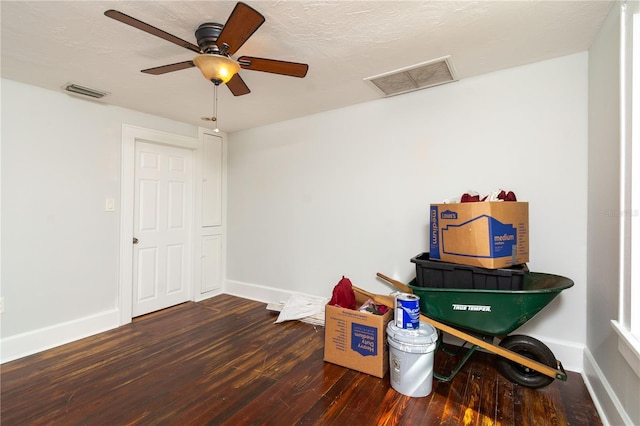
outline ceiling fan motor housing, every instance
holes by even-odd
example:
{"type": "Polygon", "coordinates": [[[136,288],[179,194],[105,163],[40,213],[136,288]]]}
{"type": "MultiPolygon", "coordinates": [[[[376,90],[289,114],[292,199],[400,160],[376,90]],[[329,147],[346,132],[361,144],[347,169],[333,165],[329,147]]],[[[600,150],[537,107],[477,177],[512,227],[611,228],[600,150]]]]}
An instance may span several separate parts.
{"type": "Polygon", "coordinates": [[[217,45],[217,40],[224,26],[224,25],[218,23],[214,23],[205,23],[201,24],[195,32],[196,39],[199,46],[203,53],[220,53],[220,49],[217,45]]]}

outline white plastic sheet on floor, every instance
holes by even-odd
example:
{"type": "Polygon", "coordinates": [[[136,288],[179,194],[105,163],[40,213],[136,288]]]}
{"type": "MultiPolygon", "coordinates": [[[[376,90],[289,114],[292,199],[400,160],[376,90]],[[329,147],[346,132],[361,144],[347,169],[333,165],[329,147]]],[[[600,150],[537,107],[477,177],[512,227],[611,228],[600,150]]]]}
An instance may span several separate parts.
{"type": "Polygon", "coordinates": [[[329,302],[330,298],[326,298],[301,294],[297,293],[293,293],[284,305],[275,323],[278,323],[291,320],[297,320],[317,325],[324,326],[325,318],[325,305],[329,302]]]}

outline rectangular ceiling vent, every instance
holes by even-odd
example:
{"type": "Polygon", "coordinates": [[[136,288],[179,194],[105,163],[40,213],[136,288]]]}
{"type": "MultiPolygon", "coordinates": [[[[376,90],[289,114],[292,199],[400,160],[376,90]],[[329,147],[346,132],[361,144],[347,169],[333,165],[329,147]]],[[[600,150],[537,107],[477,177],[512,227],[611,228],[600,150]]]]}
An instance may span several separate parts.
{"type": "Polygon", "coordinates": [[[100,99],[109,94],[110,93],[89,88],[72,83],[69,83],[63,86],[63,89],[72,94],[80,95],[96,99],[100,99]]]}
{"type": "Polygon", "coordinates": [[[385,96],[391,96],[418,90],[458,80],[452,65],[450,56],[440,58],[371,77],[363,79],[370,82],[385,96]]]}

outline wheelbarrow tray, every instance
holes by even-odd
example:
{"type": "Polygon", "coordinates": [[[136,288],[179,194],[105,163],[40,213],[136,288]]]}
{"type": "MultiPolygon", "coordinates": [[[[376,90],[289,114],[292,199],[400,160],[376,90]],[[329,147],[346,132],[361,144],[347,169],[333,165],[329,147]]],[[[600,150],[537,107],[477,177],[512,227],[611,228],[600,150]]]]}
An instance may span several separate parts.
{"type": "Polygon", "coordinates": [[[544,273],[528,272],[524,277],[522,290],[496,290],[474,289],[434,288],[416,286],[413,280],[408,286],[412,292],[420,297],[420,308],[422,313],[431,318],[449,325],[474,332],[496,336],[506,336],[532,318],[547,305],[563,290],[573,286],[573,281],[565,277],[544,273]]]}

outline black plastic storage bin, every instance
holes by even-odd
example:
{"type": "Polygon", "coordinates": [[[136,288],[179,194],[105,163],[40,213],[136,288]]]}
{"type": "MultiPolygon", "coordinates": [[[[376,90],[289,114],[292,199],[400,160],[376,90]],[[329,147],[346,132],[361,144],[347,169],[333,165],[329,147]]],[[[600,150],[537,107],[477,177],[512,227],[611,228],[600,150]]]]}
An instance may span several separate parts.
{"type": "Polygon", "coordinates": [[[524,276],[528,271],[526,264],[502,269],[489,269],[453,263],[429,260],[429,253],[423,253],[411,259],[416,265],[416,285],[420,287],[441,288],[481,289],[496,290],[522,290],[524,276]]]}

